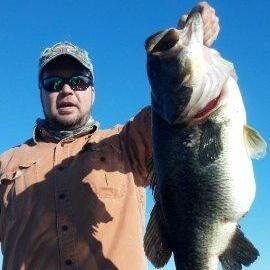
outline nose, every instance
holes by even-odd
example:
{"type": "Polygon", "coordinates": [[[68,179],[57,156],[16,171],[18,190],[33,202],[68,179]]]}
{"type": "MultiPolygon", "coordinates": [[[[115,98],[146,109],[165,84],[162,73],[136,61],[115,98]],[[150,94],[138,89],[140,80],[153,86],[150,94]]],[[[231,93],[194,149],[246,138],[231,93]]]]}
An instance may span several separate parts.
{"type": "Polygon", "coordinates": [[[64,84],[61,90],[61,93],[67,95],[73,94],[73,90],[71,88],[68,84],[64,84]]]}

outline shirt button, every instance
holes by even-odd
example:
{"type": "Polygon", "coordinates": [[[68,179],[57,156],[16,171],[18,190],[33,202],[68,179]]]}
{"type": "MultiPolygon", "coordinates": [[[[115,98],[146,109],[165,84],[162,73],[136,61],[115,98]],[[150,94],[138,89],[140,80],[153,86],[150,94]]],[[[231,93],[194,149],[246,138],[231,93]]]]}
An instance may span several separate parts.
{"type": "Polygon", "coordinates": [[[65,261],[66,265],[71,265],[72,264],[72,260],[68,259],[65,261]]]}
{"type": "Polygon", "coordinates": [[[106,158],[102,156],[101,158],[100,156],[100,161],[104,162],[106,159],[106,158]]]}
{"type": "Polygon", "coordinates": [[[62,228],[63,231],[67,231],[68,230],[68,226],[67,225],[63,225],[62,228]]]}
{"type": "Polygon", "coordinates": [[[64,167],[60,165],[59,164],[58,169],[59,171],[63,171],[64,169],[64,167]]]}
{"type": "Polygon", "coordinates": [[[64,198],[65,200],[66,196],[64,193],[60,193],[62,194],[59,194],[59,199],[63,200],[64,198]]]}

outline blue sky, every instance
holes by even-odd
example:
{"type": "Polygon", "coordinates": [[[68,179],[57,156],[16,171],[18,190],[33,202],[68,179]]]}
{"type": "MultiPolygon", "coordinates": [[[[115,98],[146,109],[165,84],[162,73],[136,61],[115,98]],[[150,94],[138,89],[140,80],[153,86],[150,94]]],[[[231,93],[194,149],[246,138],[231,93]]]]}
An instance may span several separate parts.
{"type": "MultiPolygon", "coordinates": [[[[96,103],[93,114],[95,118],[101,122],[101,127],[106,128],[119,123],[124,123],[149,102],[149,85],[146,76],[144,42],[149,35],[159,30],[175,26],[179,16],[193,7],[198,2],[194,1],[169,0],[165,1],[143,0],[94,1],[56,0],[38,1],[34,0],[22,1],[9,0],[1,2],[0,21],[0,71],[1,84],[0,99],[1,103],[0,110],[1,119],[0,123],[1,137],[0,152],[20,143],[31,136],[32,128],[36,118],[42,116],[37,85],[37,64],[40,51],[56,42],[67,40],[87,49],[92,57],[95,68],[96,103]]],[[[234,63],[239,77],[239,82],[246,107],[249,124],[259,130],[266,140],[270,142],[269,108],[270,98],[269,75],[270,49],[269,51],[270,33],[269,15],[270,1],[259,0],[211,1],[220,18],[221,30],[219,37],[214,46],[227,59],[234,63]]],[[[257,196],[248,216],[241,222],[244,232],[260,251],[261,255],[257,262],[248,269],[269,270],[270,260],[270,200],[269,196],[270,184],[269,161],[270,155],[254,163],[257,185],[257,196]]],[[[153,203],[150,190],[148,192],[146,217],[149,216],[153,203]]],[[[175,269],[171,263],[163,269],[175,269]]]]}

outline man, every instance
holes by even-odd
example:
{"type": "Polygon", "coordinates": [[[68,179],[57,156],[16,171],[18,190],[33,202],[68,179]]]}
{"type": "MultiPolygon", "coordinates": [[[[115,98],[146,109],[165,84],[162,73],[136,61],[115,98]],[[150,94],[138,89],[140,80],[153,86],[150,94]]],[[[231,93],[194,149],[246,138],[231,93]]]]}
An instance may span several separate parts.
{"type": "MultiPolygon", "coordinates": [[[[91,110],[95,97],[93,82],[93,67],[87,53],[83,50],[69,43],[58,43],[42,53],[39,66],[39,87],[45,120],[38,120],[31,140],[1,155],[0,193],[1,197],[0,237],[3,256],[3,269],[11,270],[36,269],[100,269],[104,270],[145,269],[146,265],[142,242],[144,229],[145,188],[148,184],[147,175],[147,162],[151,156],[150,111],[147,107],[124,126],[118,126],[108,130],[98,130],[98,123],[91,118],[91,110]]],[[[219,29],[218,20],[213,10],[206,2],[199,3],[205,27],[204,44],[210,46],[217,36],[219,29]]],[[[180,22],[184,23],[186,16],[180,22]]]]}

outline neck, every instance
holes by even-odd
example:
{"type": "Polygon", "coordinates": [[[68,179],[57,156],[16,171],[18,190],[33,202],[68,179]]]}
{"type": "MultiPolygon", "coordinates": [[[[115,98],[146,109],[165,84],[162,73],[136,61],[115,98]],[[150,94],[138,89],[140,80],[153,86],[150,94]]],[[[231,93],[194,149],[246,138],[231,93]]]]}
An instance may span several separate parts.
{"type": "Polygon", "coordinates": [[[62,129],[62,127],[58,126],[56,126],[51,123],[46,119],[37,119],[36,124],[36,126],[34,132],[34,138],[38,129],[42,129],[45,130],[49,137],[59,141],[66,138],[85,134],[95,130],[99,127],[99,123],[96,121],[91,117],[89,117],[89,118],[84,125],[76,126],[69,128],[66,127],[62,129]]]}

